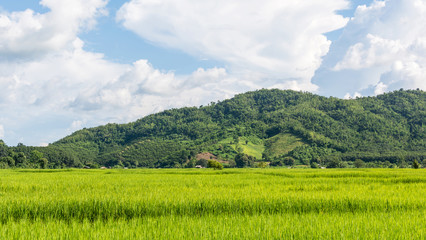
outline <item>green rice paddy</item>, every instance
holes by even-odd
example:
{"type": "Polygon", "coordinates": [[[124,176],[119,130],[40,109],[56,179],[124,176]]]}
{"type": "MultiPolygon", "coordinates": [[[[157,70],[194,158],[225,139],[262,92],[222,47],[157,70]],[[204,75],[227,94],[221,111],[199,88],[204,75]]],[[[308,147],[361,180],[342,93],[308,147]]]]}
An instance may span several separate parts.
{"type": "Polygon", "coordinates": [[[426,169],[320,169],[228,169],[221,171],[206,169],[140,169],[131,170],[0,170],[0,239],[213,239],[426,239],[426,169]]]}

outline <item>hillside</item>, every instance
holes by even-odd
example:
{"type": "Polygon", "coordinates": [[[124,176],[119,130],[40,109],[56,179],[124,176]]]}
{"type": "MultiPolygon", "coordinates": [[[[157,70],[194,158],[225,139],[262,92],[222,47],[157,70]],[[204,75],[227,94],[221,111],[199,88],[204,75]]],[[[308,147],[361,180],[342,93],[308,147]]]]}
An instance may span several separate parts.
{"type": "Polygon", "coordinates": [[[382,163],[386,165],[411,163],[415,159],[420,162],[426,158],[426,93],[419,90],[401,90],[373,97],[367,97],[348,100],[323,97],[309,93],[274,89],[276,90],[260,90],[237,95],[231,99],[200,107],[191,107],[169,110],[148,116],[128,124],[112,124],[78,131],[44,148],[24,148],[15,151],[27,153],[36,150],[43,153],[49,162],[49,167],[92,165],[138,167],[191,167],[195,164],[197,153],[211,153],[218,159],[233,166],[235,157],[244,155],[248,165],[254,166],[257,161],[267,161],[274,165],[284,165],[290,156],[297,164],[308,164],[313,163],[324,164],[334,161],[352,164],[357,158],[367,162],[382,163]]]}

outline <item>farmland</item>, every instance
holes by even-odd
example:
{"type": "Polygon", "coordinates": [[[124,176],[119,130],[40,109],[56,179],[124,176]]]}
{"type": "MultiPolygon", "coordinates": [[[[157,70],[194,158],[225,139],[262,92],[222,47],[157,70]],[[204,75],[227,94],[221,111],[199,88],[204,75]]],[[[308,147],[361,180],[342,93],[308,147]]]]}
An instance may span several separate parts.
{"type": "Polygon", "coordinates": [[[96,239],[100,238],[109,239],[186,239],[190,238],[203,239],[424,239],[426,235],[426,171],[409,169],[326,169],[320,170],[300,169],[228,169],[221,171],[206,169],[149,169],[127,170],[4,170],[0,171],[0,239],[96,239]]]}

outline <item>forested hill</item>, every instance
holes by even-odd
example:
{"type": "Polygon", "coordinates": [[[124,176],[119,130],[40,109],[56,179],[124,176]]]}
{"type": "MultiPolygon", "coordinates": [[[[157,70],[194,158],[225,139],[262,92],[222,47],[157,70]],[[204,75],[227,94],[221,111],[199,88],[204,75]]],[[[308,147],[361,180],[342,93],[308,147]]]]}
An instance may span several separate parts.
{"type": "Polygon", "coordinates": [[[29,155],[36,150],[46,158],[48,167],[76,167],[84,165],[102,166],[151,167],[192,167],[203,156],[208,156],[231,166],[256,166],[256,162],[268,162],[272,165],[315,164],[334,166],[350,166],[355,160],[387,166],[409,164],[415,160],[419,162],[426,158],[426,93],[420,90],[401,90],[377,96],[345,100],[331,97],[327,98],[309,93],[286,90],[260,90],[238,95],[231,99],[201,107],[191,107],[169,110],[148,116],[129,124],[112,124],[78,131],[44,148],[34,148],[22,146],[12,148],[8,151],[29,155]]]}

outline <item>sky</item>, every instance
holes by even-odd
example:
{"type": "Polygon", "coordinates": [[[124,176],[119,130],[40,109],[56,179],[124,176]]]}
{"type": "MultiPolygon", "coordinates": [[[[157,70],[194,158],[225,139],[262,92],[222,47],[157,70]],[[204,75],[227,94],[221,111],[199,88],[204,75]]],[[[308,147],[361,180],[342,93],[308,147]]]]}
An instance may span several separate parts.
{"type": "Polygon", "coordinates": [[[44,146],[85,127],[93,127],[109,123],[126,123],[163,110],[188,106],[199,106],[230,98],[239,93],[265,88],[274,88],[307,91],[326,96],[349,98],[373,96],[398,89],[426,89],[426,0],[296,0],[292,1],[272,0],[179,0],[22,0],[16,1],[0,0],[0,137],[9,145],[22,144],[36,146],[44,146]]]}

